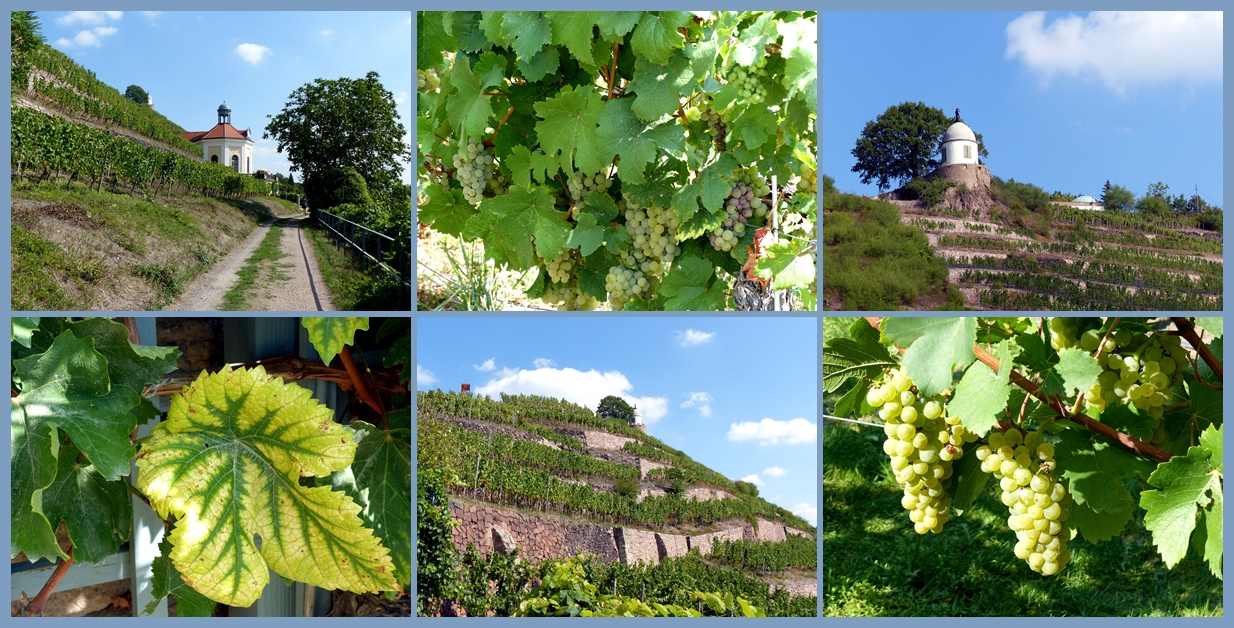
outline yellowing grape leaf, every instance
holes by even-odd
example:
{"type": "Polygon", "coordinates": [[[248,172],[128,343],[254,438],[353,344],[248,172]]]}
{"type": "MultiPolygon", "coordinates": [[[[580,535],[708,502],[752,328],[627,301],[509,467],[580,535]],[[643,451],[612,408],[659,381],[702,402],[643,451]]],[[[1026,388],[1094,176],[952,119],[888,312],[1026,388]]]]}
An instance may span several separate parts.
{"type": "Polygon", "coordinates": [[[304,317],[301,322],[308,331],[310,341],[321,357],[324,364],[328,365],[346,346],[354,343],[355,333],[360,330],[367,330],[369,326],[369,317],[304,317]]]}
{"type": "Polygon", "coordinates": [[[367,592],[396,589],[389,552],[359,518],[360,507],[347,495],[324,486],[301,486],[301,477],[324,477],[350,466],[357,448],[351,430],[333,422],[331,410],[313,400],[307,389],[268,378],[263,367],[234,369],[227,367],[215,374],[203,374],[174,398],[166,420],[155,427],[137,457],[138,485],[161,517],[176,516],[170,559],[185,583],[213,600],[235,606],[249,606],[258,598],[269,579],[269,568],[286,578],[330,589],[367,592]]]}

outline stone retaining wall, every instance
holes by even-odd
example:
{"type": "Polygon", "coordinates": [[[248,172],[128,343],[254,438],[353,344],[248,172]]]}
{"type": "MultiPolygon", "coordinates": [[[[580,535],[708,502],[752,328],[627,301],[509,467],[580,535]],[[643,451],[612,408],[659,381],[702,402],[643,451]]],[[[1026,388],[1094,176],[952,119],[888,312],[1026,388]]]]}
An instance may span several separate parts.
{"type": "Polygon", "coordinates": [[[718,539],[728,541],[734,541],[746,538],[746,532],[749,528],[749,526],[732,528],[715,532],[697,535],[693,535],[689,537],[689,549],[698,548],[701,555],[705,556],[711,553],[713,540],[718,539]]]}
{"type": "Polygon", "coordinates": [[[641,476],[644,480],[648,477],[648,473],[654,469],[663,468],[669,465],[644,459],[639,459],[638,463],[639,465],[641,476]]]}
{"type": "Polygon", "coordinates": [[[588,448],[617,450],[621,450],[627,442],[635,442],[635,439],[613,435],[605,432],[591,431],[584,431],[584,442],[588,448]]]}
{"type": "Polygon", "coordinates": [[[549,558],[566,558],[581,552],[596,554],[609,563],[618,559],[611,528],[590,524],[572,524],[525,514],[515,511],[450,502],[451,517],[460,523],[453,531],[454,545],[459,552],[464,551],[468,543],[474,544],[482,555],[494,550],[494,529],[509,536],[520,550],[520,556],[532,561],[539,561],[549,558]]]}
{"type": "Polygon", "coordinates": [[[688,500],[693,498],[699,501],[707,501],[727,499],[736,499],[733,495],[723,490],[696,486],[688,488],[684,491],[682,498],[688,500]]]}
{"type": "Polygon", "coordinates": [[[659,559],[671,558],[685,555],[689,549],[689,538],[684,535],[678,535],[663,533],[656,533],[655,535],[658,555],[659,559]]]}
{"type": "Polygon", "coordinates": [[[814,541],[814,536],[808,532],[787,526],[785,526],[784,529],[786,535],[791,535],[802,536],[814,541]]]}
{"type": "Polygon", "coordinates": [[[649,531],[626,528],[613,528],[613,536],[616,542],[619,559],[625,564],[632,565],[642,562],[653,564],[658,564],[660,556],[657,541],[657,534],[649,531]]]}
{"type": "Polygon", "coordinates": [[[781,524],[776,524],[761,518],[756,518],[757,525],[757,529],[751,529],[753,540],[762,541],[767,541],[780,543],[786,541],[786,534],[785,527],[781,524]]]}

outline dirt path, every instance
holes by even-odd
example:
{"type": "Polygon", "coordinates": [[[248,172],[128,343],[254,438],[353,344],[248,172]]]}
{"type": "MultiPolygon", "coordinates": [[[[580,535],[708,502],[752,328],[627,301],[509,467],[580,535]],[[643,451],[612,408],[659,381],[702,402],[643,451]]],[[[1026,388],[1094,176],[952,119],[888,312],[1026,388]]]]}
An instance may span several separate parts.
{"type": "Polygon", "coordinates": [[[281,244],[283,256],[275,273],[280,281],[263,282],[248,301],[251,310],[280,311],[314,311],[337,310],[321,276],[311,245],[302,229],[302,219],[288,219],[283,225],[281,244]]]}

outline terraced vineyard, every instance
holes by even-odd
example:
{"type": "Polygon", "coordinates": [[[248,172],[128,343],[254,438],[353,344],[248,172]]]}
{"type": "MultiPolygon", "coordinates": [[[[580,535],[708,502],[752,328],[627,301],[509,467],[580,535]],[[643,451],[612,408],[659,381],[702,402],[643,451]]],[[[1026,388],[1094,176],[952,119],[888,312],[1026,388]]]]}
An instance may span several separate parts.
{"type": "Polygon", "coordinates": [[[741,486],[622,420],[606,419],[579,405],[542,397],[505,395],[499,400],[438,391],[420,391],[417,396],[418,466],[420,492],[419,611],[422,615],[477,614],[515,614],[546,594],[547,574],[577,570],[612,605],[625,594],[629,613],[635,608],[695,609],[705,614],[746,613],[736,598],[769,615],[814,615],[816,607],[816,531],[807,522],[783,508],[742,491],[741,486]],[[690,590],[720,594],[719,598],[691,598],[690,590]],[[724,603],[724,592],[737,597],[724,603]]]}
{"type": "Polygon", "coordinates": [[[1112,212],[1091,211],[1053,205],[1047,228],[1025,229],[988,211],[966,211],[949,208],[923,209],[919,201],[890,201],[899,207],[903,223],[923,230],[936,256],[946,261],[949,270],[948,283],[961,291],[968,307],[981,310],[1220,310],[1223,306],[1223,243],[1220,230],[1204,230],[1188,217],[1150,218],[1112,212]]]}

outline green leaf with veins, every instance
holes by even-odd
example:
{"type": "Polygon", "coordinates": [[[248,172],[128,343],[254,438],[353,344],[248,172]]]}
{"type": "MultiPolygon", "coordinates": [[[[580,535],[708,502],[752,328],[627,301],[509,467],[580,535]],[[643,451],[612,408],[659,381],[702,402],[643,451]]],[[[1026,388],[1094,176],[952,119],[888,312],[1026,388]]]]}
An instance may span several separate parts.
{"type": "MultiPolygon", "coordinates": [[[[985,434],[998,423],[998,414],[1005,411],[1011,387],[1008,383],[1012,362],[1010,351],[1010,341],[1005,340],[998,344],[1000,371],[996,373],[984,363],[976,362],[969,367],[956,387],[954,395],[946,407],[949,415],[960,417],[963,427],[980,435],[985,434]]],[[[921,394],[928,396],[924,389],[921,394]]]]}
{"type": "Polygon", "coordinates": [[[217,603],[185,584],[180,574],[173,565],[169,556],[172,548],[169,536],[165,535],[159,545],[160,554],[152,563],[152,577],[151,582],[153,599],[148,603],[142,614],[148,615],[153,613],[161,600],[169,595],[175,595],[177,602],[177,617],[211,617],[217,603]]]}
{"type": "Polygon", "coordinates": [[[856,377],[860,379],[870,380],[878,378],[884,368],[890,368],[897,365],[886,349],[876,342],[871,343],[867,340],[848,338],[833,338],[826,343],[823,353],[823,379],[825,392],[830,393],[836,390],[851,378],[856,377]]]}
{"type": "Polygon", "coordinates": [[[647,165],[654,162],[657,156],[657,148],[662,148],[672,154],[682,154],[685,149],[684,129],[673,120],[659,124],[645,124],[634,115],[630,99],[614,99],[607,102],[600,118],[597,134],[597,140],[603,148],[601,158],[608,162],[614,156],[619,156],[618,174],[623,184],[645,182],[644,171],[647,165]]]}
{"type": "Polygon", "coordinates": [[[11,320],[11,341],[15,342],[27,348],[31,348],[31,336],[38,327],[40,319],[39,317],[13,317],[11,320]]]}
{"type": "MultiPolygon", "coordinates": [[[[417,220],[424,224],[431,224],[436,231],[451,235],[458,236],[462,233],[467,221],[479,211],[466,201],[461,190],[447,188],[437,183],[433,183],[423,190],[428,197],[428,202],[417,207],[417,220]]],[[[519,174],[513,177],[518,180],[519,174]]]]}
{"type": "Polygon", "coordinates": [[[10,471],[11,499],[10,537],[12,558],[23,552],[31,563],[43,558],[67,558],[58,545],[54,530],[43,511],[42,493],[55,480],[57,468],[57,453],[60,436],[54,425],[43,421],[31,421],[14,407],[11,417],[11,467],[10,471]]]}
{"type": "Polygon", "coordinates": [[[595,215],[584,213],[579,215],[574,229],[570,231],[565,244],[565,248],[578,249],[583,256],[590,255],[603,244],[604,232],[604,226],[598,225],[595,215]]]}
{"type": "Polygon", "coordinates": [[[79,461],[79,451],[70,441],[60,447],[58,468],[54,482],[43,491],[42,500],[47,519],[54,529],[63,520],[74,548],[73,559],[78,562],[97,564],[119,551],[121,546],[130,537],[133,510],[125,480],[107,480],[87,461],[79,461]]]}
{"type": "Polygon", "coordinates": [[[484,90],[493,84],[484,84],[472,71],[465,56],[455,59],[449,77],[449,81],[456,91],[448,96],[447,107],[447,117],[451,125],[459,134],[459,139],[481,137],[494,114],[490,100],[491,96],[484,95],[484,90]]]}
{"type": "Polygon", "coordinates": [[[677,190],[673,195],[672,208],[681,222],[685,222],[699,210],[699,200],[704,208],[712,213],[722,210],[723,203],[731,191],[731,187],[727,179],[739,165],[734,157],[726,152],[714,162],[703,169],[695,180],[677,190]]]}
{"type": "Polygon", "coordinates": [[[1125,486],[1126,480],[1130,478],[1144,479],[1153,470],[1153,464],[1126,451],[1102,437],[1078,428],[1063,430],[1055,447],[1055,456],[1060,474],[1068,480],[1068,488],[1076,503],[1086,504],[1095,511],[1114,512],[1125,510],[1133,501],[1130,493],[1125,486]]]}
{"type": "Polygon", "coordinates": [[[603,11],[597,13],[596,22],[599,27],[601,36],[608,41],[616,41],[623,37],[638,25],[640,18],[640,12],[634,11],[603,11]]]}
{"type": "Polygon", "coordinates": [[[816,280],[814,255],[797,240],[786,240],[772,245],[764,250],[764,256],[757,260],[755,266],[755,274],[765,280],[773,280],[772,287],[777,290],[805,286],[813,286],[816,280]]]}
{"type": "Polygon", "coordinates": [[[547,188],[511,186],[508,194],[492,198],[486,198],[481,204],[481,216],[491,216],[492,228],[485,238],[485,251],[497,264],[507,264],[514,270],[525,270],[535,265],[535,253],[547,260],[555,258],[564,247],[570,228],[565,218],[565,213],[556,209],[555,198],[547,188]]]}
{"type": "Polygon", "coordinates": [[[663,64],[667,62],[674,49],[684,48],[684,36],[677,30],[690,22],[691,18],[689,12],[677,11],[647,12],[642,16],[631,40],[631,46],[636,54],[654,63],[663,64]]]}
{"type": "Polygon", "coordinates": [[[329,365],[335,356],[342,352],[346,346],[353,345],[356,332],[369,329],[369,317],[303,317],[302,324],[308,332],[309,339],[321,357],[324,364],[329,365]]]}
{"type": "Polygon", "coordinates": [[[548,155],[560,154],[562,167],[568,169],[572,167],[586,175],[595,175],[605,163],[597,139],[597,128],[605,104],[597,93],[568,86],[560,91],[557,96],[535,104],[536,115],[542,119],[535,125],[541,147],[548,155]]]}
{"type": "Polygon", "coordinates": [[[1081,392],[1086,392],[1095,385],[1102,369],[1095,358],[1087,352],[1076,348],[1064,348],[1059,353],[1059,362],[1053,367],[1063,382],[1063,395],[1067,397],[1073,396],[1081,392]]]}
{"type": "Polygon", "coordinates": [[[437,66],[442,63],[443,59],[442,51],[454,51],[457,46],[455,39],[446,31],[443,25],[444,12],[419,11],[417,15],[417,69],[426,70],[437,66]]]}
{"type": "Polygon", "coordinates": [[[597,12],[585,11],[553,11],[546,14],[551,24],[552,40],[554,44],[565,46],[582,67],[589,71],[593,71],[599,66],[592,54],[593,34],[597,12]]]}
{"type": "Polygon", "coordinates": [[[549,47],[541,50],[532,57],[528,58],[519,58],[517,65],[520,73],[528,82],[536,82],[557,71],[560,65],[560,53],[557,47],[549,47]]]}
{"type": "Polygon", "coordinates": [[[1086,541],[1094,544],[1118,537],[1134,514],[1134,501],[1128,500],[1124,503],[1120,504],[1118,510],[1098,512],[1085,503],[1073,503],[1070,507],[1069,527],[1077,531],[1086,541]]]}
{"type": "Polygon", "coordinates": [[[952,485],[948,492],[952,501],[952,507],[956,515],[960,515],[969,508],[983,490],[991,475],[981,470],[980,462],[975,455],[976,448],[972,448],[953,465],[953,478],[952,485]]]}
{"type": "Polygon", "coordinates": [[[724,308],[725,295],[722,285],[717,286],[718,282],[713,282],[714,268],[710,262],[698,257],[686,257],[678,259],[671,272],[667,274],[657,293],[666,298],[664,309],[673,311],[692,310],[712,310],[724,308]]]}
{"type": "Polygon", "coordinates": [[[349,497],[326,486],[306,487],[299,480],[306,477],[324,477],[351,465],[357,448],[351,430],[332,421],[333,411],[313,399],[308,389],[267,377],[263,367],[233,369],[229,366],[214,374],[203,373],[174,398],[166,420],[155,427],[137,458],[138,485],[160,516],[178,518],[170,537],[172,548],[169,556],[186,583],[209,598],[233,606],[250,606],[260,595],[272,569],[281,576],[325,588],[361,593],[393,590],[396,586],[389,552],[359,518],[360,507],[349,497]],[[260,550],[253,538],[261,537],[260,550]]]}
{"type": "Polygon", "coordinates": [[[911,318],[891,317],[884,320],[883,333],[897,347],[907,348],[901,360],[908,377],[912,379],[925,396],[933,396],[951,387],[955,370],[964,368],[975,359],[973,348],[976,342],[976,319],[972,317],[956,318],[911,318]]]}
{"type": "Polygon", "coordinates": [[[176,369],[176,360],[180,351],[174,346],[167,347],[136,345],[130,342],[128,328],[123,324],[104,318],[88,318],[79,322],[72,323],[67,326],[80,338],[93,338],[95,350],[106,358],[111,384],[128,387],[141,394],[145,386],[159,383],[166,374],[176,369]]]}
{"type": "Polygon", "coordinates": [[[1175,456],[1168,462],[1159,465],[1149,478],[1148,483],[1157,489],[1141,492],[1139,505],[1145,509],[1145,526],[1153,535],[1153,539],[1167,567],[1172,568],[1186,555],[1189,539],[1196,524],[1197,509],[1208,510],[1220,521],[1221,515],[1221,476],[1210,462],[1211,453],[1206,447],[1191,447],[1186,456],[1175,456]]]}
{"type": "Polygon", "coordinates": [[[766,56],[765,46],[776,37],[776,26],[773,22],[774,14],[769,12],[761,15],[751,24],[743,29],[732,51],[732,58],[736,64],[743,66],[750,66],[766,56]]]}
{"type": "Polygon", "coordinates": [[[762,146],[769,140],[776,136],[777,122],[775,115],[769,112],[764,105],[750,108],[731,121],[732,136],[742,142],[747,149],[755,150],[762,146]]]}
{"type": "Polygon", "coordinates": [[[130,413],[143,399],[130,388],[110,385],[106,360],[95,348],[91,338],[79,339],[68,329],[59,335],[45,353],[13,361],[13,369],[21,382],[18,395],[13,401],[12,410],[15,421],[23,421],[26,433],[49,434],[43,427],[49,424],[64,430],[105,478],[117,479],[129,473],[129,462],[135,451],[129,436],[137,427],[137,419],[130,413]]]}
{"type": "Polygon", "coordinates": [[[410,429],[381,430],[370,424],[360,421],[352,424],[357,444],[356,459],[349,468],[331,474],[332,487],[346,493],[361,507],[360,517],[389,550],[397,582],[409,588],[411,580],[411,512],[411,492],[410,429]]]}
{"type": "Polygon", "coordinates": [[[502,31],[505,36],[513,38],[513,42],[510,46],[519,58],[530,58],[553,41],[550,21],[543,12],[527,11],[510,11],[505,14],[502,31]]]}
{"type": "Polygon", "coordinates": [[[681,54],[675,54],[664,63],[656,63],[643,59],[636,60],[633,80],[627,88],[626,92],[637,94],[632,107],[633,112],[642,120],[653,122],[678,111],[681,106],[679,94],[694,80],[694,73],[689,59],[681,54]]]}

